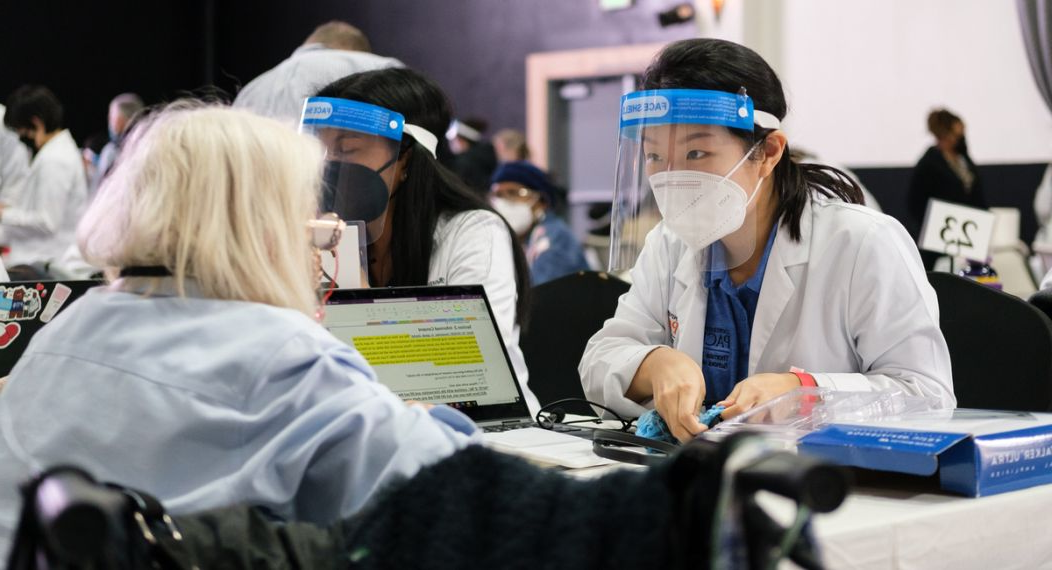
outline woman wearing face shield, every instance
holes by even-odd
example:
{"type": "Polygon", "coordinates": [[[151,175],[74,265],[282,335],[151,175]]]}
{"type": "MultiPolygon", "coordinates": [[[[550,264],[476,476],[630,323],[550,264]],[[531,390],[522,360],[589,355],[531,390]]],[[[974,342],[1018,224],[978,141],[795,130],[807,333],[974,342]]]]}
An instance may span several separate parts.
{"type": "Polygon", "coordinates": [[[435,135],[445,132],[452,118],[449,101],[436,82],[410,69],[385,69],[351,75],[322,88],[307,104],[302,126],[316,133],[326,143],[328,187],[333,190],[334,211],[344,220],[367,220],[370,286],[403,286],[483,284],[531,415],[541,407],[527,385],[528,373],[518,342],[521,322],[528,306],[529,270],[516,234],[482,197],[465,186],[456,176],[435,159],[445,141],[435,135]],[[396,145],[377,148],[375,138],[395,139],[384,120],[378,129],[375,121],[334,129],[339,108],[347,108],[347,116],[362,117],[364,113],[388,112],[394,117],[392,124],[403,121],[396,145]],[[311,115],[313,100],[332,106],[336,113],[311,115]],[[381,134],[363,137],[365,131],[381,134]]]}
{"type": "Polygon", "coordinates": [[[624,414],[638,415],[654,407],[678,439],[686,440],[704,429],[697,417],[702,406],[724,405],[726,419],[800,386],[814,385],[839,390],[896,390],[930,397],[936,407],[954,407],[949,354],[939,327],[937,300],[927,281],[915,246],[898,221],[860,206],[862,193],[851,179],[833,168],[790,161],[788,137],[779,127],[788,109],[779,79],[758,54],[743,46],[711,38],[670,43],[645,72],[642,91],[623,98],[614,239],[632,215],[652,200],[664,220],[648,235],[631,271],[632,288],[620,301],[616,313],[590,341],[579,368],[587,395],[624,414]]]}
{"type": "MultiPolygon", "coordinates": [[[[385,483],[412,475],[420,468],[452,454],[473,441],[471,421],[454,409],[408,406],[378,382],[362,355],[334,337],[314,319],[319,304],[310,226],[316,226],[323,151],[319,143],[276,122],[244,111],[180,103],[143,120],[131,134],[117,166],[101,187],[78,227],[78,242],[86,258],[113,273],[114,281],[86,293],[34,336],[0,396],[0,559],[3,555],[19,506],[18,485],[33,472],[57,464],[76,464],[103,480],[124,484],[156,495],[175,514],[241,503],[264,506],[285,519],[329,523],[355,512],[385,483]]],[[[332,245],[322,231],[316,246],[332,245]]]]}

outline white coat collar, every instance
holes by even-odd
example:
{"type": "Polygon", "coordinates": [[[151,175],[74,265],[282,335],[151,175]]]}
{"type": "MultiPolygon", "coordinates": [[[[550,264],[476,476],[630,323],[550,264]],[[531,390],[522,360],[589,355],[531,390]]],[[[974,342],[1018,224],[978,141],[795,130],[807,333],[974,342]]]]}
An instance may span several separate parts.
{"type": "MultiPolygon", "coordinates": [[[[55,161],[68,162],[69,157],[74,156],[79,160],[80,158],[80,153],[75,141],[70,133],[67,129],[63,129],[42,146],[38,151],[34,159],[34,163],[43,156],[46,157],[53,155],[56,157],[55,161]]],[[[49,162],[45,159],[44,163],[49,162]]]]}
{"type": "Polygon", "coordinates": [[[808,200],[801,215],[800,224],[801,239],[795,242],[791,237],[787,227],[779,228],[767,265],[755,314],[751,333],[749,359],[749,375],[754,374],[758,363],[786,306],[795,292],[796,284],[790,271],[791,267],[807,263],[809,259],[813,225],[813,208],[812,201],[808,200]]]}
{"type": "Polygon", "coordinates": [[[685,289],[700,281],[701,275],[701,268],[705,267],[707,256],[707,248],[699,252],[692,252],[682,244],[687,252],[680,260],[674,272],[674,277],[685,289]]]}

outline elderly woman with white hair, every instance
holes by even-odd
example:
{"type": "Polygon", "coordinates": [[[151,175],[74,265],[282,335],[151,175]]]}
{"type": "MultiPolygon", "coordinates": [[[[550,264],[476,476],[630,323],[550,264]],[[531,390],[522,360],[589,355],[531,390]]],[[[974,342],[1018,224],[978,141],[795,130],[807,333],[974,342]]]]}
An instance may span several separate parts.
{"type": "Polygon", "coordinates": [[[358,510],[378,488],[454,453],[478,438],[469,419],[450,408],[408,406],[377,381],[363,357],[331,335],[314,319],[319,307],[309,221],[317,217],[323,150],[318,142],[272,120],[226,108],[182,104],[157,113],[134,130],[114,171],[105,181],[78,228],[78,242],[87,260],[110,270],[113,281],[86,294],[35,336],[0,396],[0,557],[6,550],[19,505],[18,483],[35,471],[59,463],[77,464],[100,478],[153,492],[176,514],[238,503],[264,506],[283,518],[326,524],[358,510]]]}

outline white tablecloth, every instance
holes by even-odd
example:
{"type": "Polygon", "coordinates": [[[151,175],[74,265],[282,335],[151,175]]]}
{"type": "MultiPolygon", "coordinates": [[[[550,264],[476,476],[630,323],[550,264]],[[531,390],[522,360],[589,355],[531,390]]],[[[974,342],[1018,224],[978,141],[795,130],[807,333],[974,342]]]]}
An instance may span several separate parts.
{"type": "Polygon", "coordinates": [[[1052,568],[1052,484],[988,497],[968,498],[939,494],[866,488],[858,490],[835,512],[815,517],[815,529],[827,566],[832,569],[891,570],[951,568],[956,569],[1025,569],[1052,568]]]}

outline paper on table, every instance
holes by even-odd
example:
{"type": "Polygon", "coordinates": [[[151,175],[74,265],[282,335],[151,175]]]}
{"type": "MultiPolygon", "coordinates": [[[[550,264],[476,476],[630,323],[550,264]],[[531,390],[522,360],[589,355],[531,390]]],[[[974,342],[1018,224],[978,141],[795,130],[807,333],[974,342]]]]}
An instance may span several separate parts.
{"type": "Polygon", "coordinates": [[[483,441],[498,450],[517,455],[535,461],[576,469],[614,463],[612,460],[602,458],[592,453],[592,442],[575,436],[538,428],[523,428],[504,432],[488,433],[483,434],[483,441]]]}

